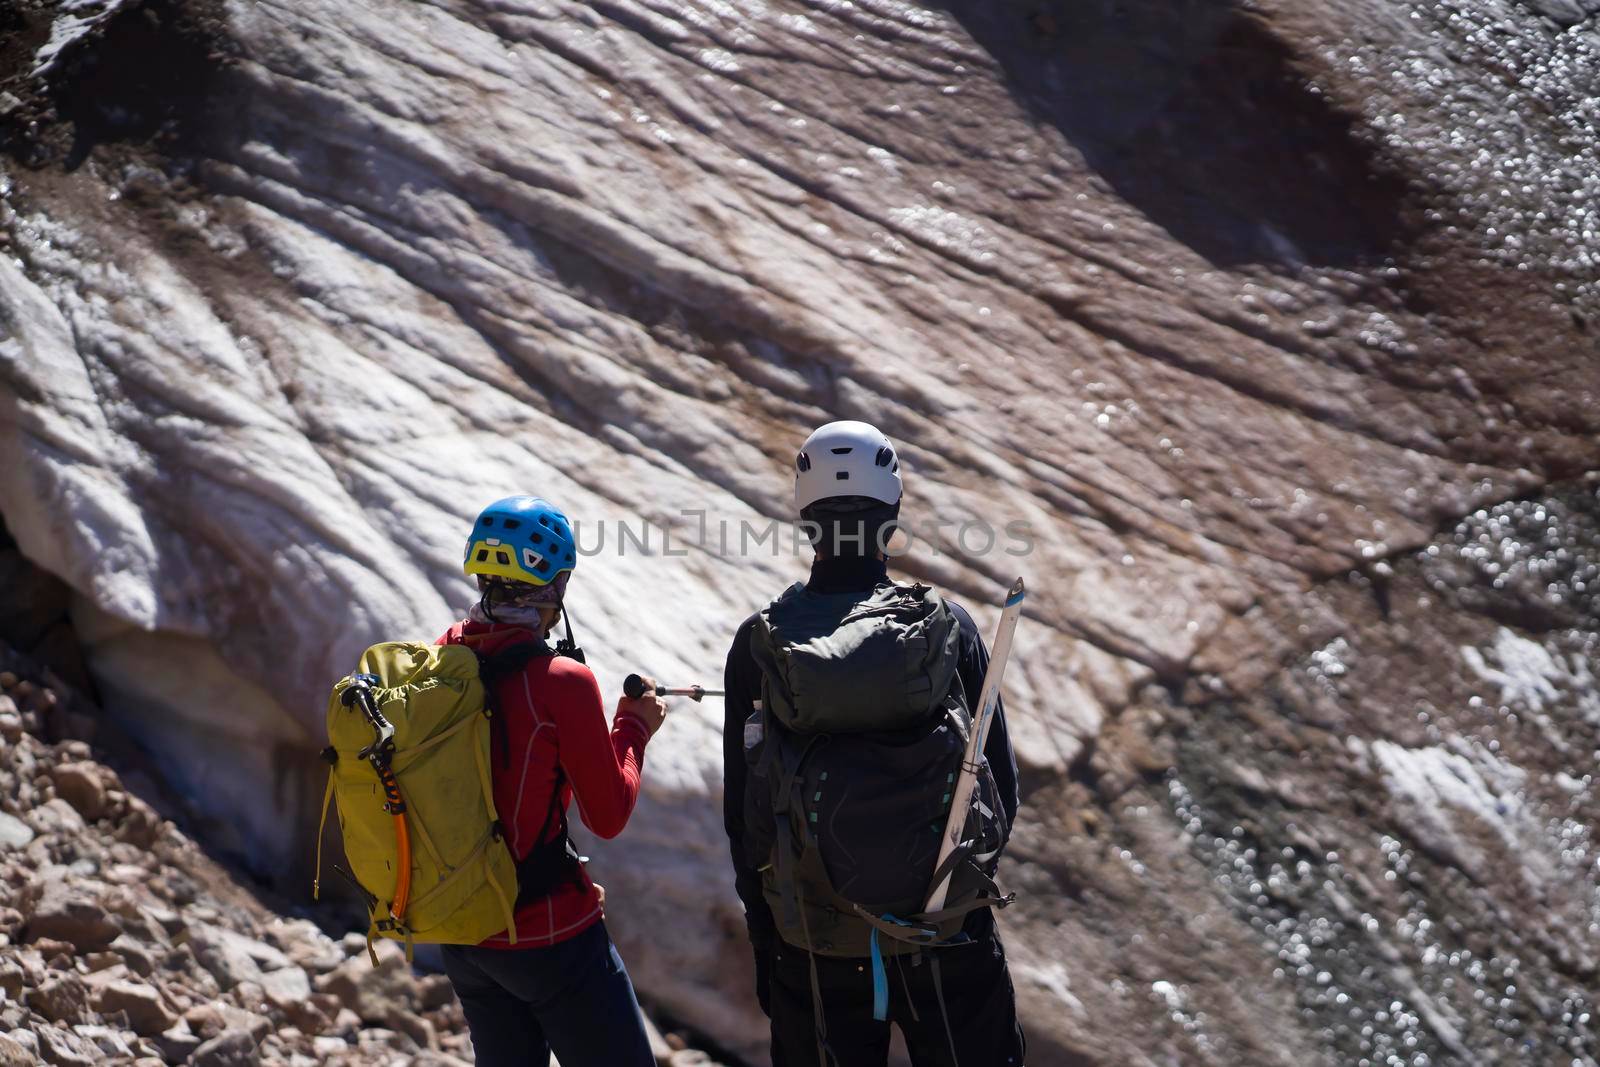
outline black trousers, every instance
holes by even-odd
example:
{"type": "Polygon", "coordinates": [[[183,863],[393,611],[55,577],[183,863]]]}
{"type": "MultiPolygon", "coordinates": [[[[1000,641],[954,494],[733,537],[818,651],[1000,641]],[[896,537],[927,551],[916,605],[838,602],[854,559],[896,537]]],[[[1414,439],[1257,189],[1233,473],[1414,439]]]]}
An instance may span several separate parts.
{"type": "Polygon", "coordinates": [[[630,977],[602,921],[569,940],[545,947],[506,950],[450,945],[442,947],[446,971],[463,1006],[479,1067],[548,1067],[552,1050],[564,1067],[655,1067],[630,977]]]}
{"type": "Polygon", "coordinates": [[[823,1008],[823,1052],[821,1057],[812,997],[810,959],[804,950],[781,944],[776,951],[771,982],[771,1053],[774,1067],[885,1067],[892,1023],[901,1029],[915,1067],[1024,1067],[1025,1040],[1016,1016],[1014,991],[999,935],[929,951],[917,956],[885,957],[889,993],[887,1021],[875,1021],[870,960],[814,957],[823,1008]],[[931,956],[936,950],[939,964],[937,982],[931,956]]]}

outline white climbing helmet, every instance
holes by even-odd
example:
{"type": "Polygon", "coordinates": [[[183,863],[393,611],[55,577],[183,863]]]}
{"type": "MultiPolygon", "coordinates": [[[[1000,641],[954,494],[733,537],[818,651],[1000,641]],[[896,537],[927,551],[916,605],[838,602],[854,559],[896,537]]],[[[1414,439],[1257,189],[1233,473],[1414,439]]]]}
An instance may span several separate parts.
{"type": "Polygon", "coordinates": [[[890,440],[875,427],[860,421],[836,421],[818,428],[807,438],[796,458],[795,504],[799,512],[824,499],[851,496],[867,497],[892,506],[900,501],[902,489],[898,457],[890,440]]]}

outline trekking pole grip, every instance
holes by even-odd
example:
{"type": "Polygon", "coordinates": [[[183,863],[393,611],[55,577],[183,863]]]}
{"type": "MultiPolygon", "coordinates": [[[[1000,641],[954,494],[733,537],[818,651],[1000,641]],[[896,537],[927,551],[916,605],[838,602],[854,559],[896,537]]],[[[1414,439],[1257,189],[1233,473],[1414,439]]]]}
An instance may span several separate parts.
{"type": "MultiPolygon", "coordinates": [[[[624,694],[631,699],[637,699],[645,695],[647,688],[641,675],[632,672],[624,679],[624,694]]],[[[661,687],[657,686],[657,695],[660,695],[659,691],[661,687]]]]}

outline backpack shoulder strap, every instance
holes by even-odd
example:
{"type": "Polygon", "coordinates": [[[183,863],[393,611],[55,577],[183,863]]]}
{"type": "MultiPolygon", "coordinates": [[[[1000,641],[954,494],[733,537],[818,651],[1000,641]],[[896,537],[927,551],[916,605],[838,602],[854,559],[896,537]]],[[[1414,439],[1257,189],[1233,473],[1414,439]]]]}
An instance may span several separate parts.
{"type": "Polygon", "coordinates": [[[509,745],[506,723],[495,695],[495,687],[498,682],[520,671],[533,659],[555,654],[542,639],[531,637],[513,643],[492,653],[485,654],[474,649],[478,659],[480,681],[483,687],[485,707],[501,751],[501,769],[509,769],[509,745]]]}

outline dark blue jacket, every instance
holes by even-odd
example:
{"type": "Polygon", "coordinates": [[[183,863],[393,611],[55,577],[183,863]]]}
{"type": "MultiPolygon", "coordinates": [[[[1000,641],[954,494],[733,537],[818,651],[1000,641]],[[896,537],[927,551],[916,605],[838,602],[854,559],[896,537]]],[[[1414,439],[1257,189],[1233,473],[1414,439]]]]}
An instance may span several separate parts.
{"type": "MultiPolygon", "coordinates": [[[[743,749],[743,727],[761,693],[761,672],[751,653],[751,634],[757,618],[753,615],[738,628],[729,652],[723,679],[726,693],[723,739],[724,771],[724,818],[735,874],[736,889],[744,905],[751,942],[758,951],[770,947],[777,936],[774,921],[762,892],[761,876],[744,852],[744,797],[746,770],[743,749]]],[[[820,593],[867,591],[888,578],[886,564],[880,560],[851,557],[815,560],[807,588],[820,593]]],[[[985,749],[999,792],[1008,826],[1014,825],[1018,804],[1017,768],[1007,729],[1003,706],[998,704],[985,749]]],[[[949,604],[961,627],[958,675],[970,706],[975,713],[990,657],[971,616],[957,604],[949,604]]],[[[964,931],[975,939],[988,936],[994,927],[990,909],[980,909],[969,916],[964,931]]]]}

